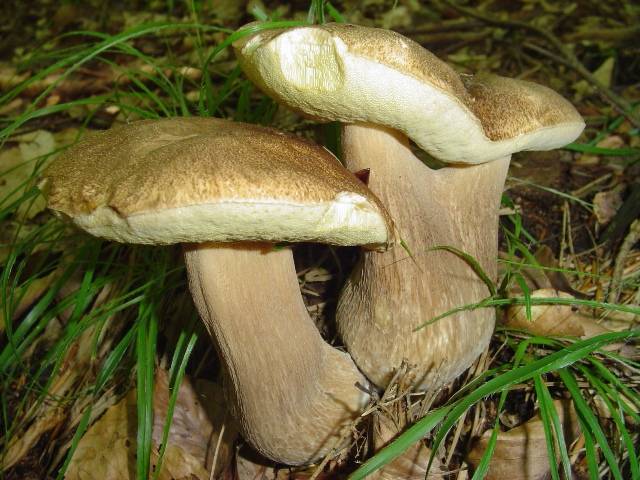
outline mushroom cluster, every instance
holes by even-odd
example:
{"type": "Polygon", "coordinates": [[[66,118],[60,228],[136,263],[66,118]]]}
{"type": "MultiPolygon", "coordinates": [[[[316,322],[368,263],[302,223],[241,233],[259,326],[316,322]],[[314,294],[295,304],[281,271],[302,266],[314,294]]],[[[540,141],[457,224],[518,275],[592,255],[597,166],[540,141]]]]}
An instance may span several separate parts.
{"type": "Polygon", "coordinates": [[[496,274],[498,209],[511,154],[518,151],[555,149],[577,138],[585,124],[572,105],[552,90],[533,83],[494,76],[462,76],[416,43],[394,32],[345,24],[328,24],[254,33],[233,45],[245,74],[267,94],[291,108],[319,120],[343,122],[342,149],[346,170],[328,151],[293,136],[262,127],[216,119],[182,118],[135,122],[86,138],[51,165],[44,175],[49,207],[91,234],[119,242],[153,244],[183,243],[190,290],[223,364],[228,398],[246,440],[265,457],[290,465],[311,463],[326,455],[369,399],[371,384],[384,388],[402,362],[408,359],[418,374],[417,388],[433,389],[451,380],[467,368],[488,345],[496,318],[493,309],[462,310],[416,332],[415,327],[448,311],[477,302],[489,295],[487,286],[458,250],[472,256],[492,279],[496,274]],[[340,296],[336,320],[349,354],[325,344],[307,313],[301,298],[290,248],[273,248],[273,242],[311,242],[368,246],[340,296]],[[413,154],[410,141],[446,166],[432,170],[413,154]],[[348,172],[369,169],[369,189],[348,172]],[[408,249],[393,242],[397,230],[408,249]]]}

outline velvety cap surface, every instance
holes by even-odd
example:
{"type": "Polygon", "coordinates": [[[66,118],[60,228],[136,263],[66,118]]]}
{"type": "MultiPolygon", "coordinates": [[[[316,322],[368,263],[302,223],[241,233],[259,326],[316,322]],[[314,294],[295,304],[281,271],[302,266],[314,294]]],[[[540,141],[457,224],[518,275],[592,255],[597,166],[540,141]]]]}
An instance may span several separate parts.
{"type": "Polygon", "coordinates": [[[325,24],[281,30],[267,30],[239,40],[234,46],[241,65],[247,76],[269,95],[288,106],[318,119],[374,123],[397,129],[405,133],[424,150],[444,161],[466,163],[482,163],[522,150],[545,150],[559,147],[572,141],[583,131],[584,123],[580,115],[568,101],[550,89],[534,83],[495,76],[462,76],[417,43],[392,31],[345,24],[325,24]]]}
{"type": "Polygon", "coordinates": [[[209,118],[172,118],[172,119],[140,121],[88,136],[55,161],[45,172],[43,186],[51,209],[71,218],[78,226],[97,236],[123,242],[160,244],[213,241],[313,241],[349,245],[384,245],[391,241],[391,223],[385,209],[371,192],[339,163],[327,150],[297,137],[259,126],[209,118]]]}

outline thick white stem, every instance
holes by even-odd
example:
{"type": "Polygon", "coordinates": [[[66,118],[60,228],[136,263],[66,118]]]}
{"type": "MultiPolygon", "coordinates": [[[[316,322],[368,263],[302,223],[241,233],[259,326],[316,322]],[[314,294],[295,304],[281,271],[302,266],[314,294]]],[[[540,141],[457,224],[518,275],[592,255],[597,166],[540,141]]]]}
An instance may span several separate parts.
{"type": "Polygon", "coordinates": [[[464,167],[448,167],[437,170],[430,169],[412,154],[406,137],[395,131],[369,125],[348,125],[343,130],[343,156],[350,171],[370,168],[369,187],[386,205],[403,239],[414,258],[399,244],[386,253],[365,252],[342,293],[337,310],[338,328],[352,357],[368,378],[379,386],[385,386],[404,358],[416,366],[420,387],[427,389],[437,387],[453,379],[468,367],[488,344],[494,327],[495,315],[493,309],[477,309],[451,315],[415,332],[417,326],[451,309],[474,303],[488,296],[489,290],[467,263],[454,254],[444,251],[428,251],[433,247],[441,245],[452,246],[473,256],[492,278],[496,275],[498,207],[509,161],[508,156],[490,163],[464,167]]]}
{"type": "Polygon", "coordinates": [[[185,252],[190,289],[199,312],[216,344],[225,369],[228,396],[244,437],[263,455],[277,462],[293,465],[310,463],[328,453],[351,419],[358,415],[368,397],[356,384],[366,387],[366,381],[349,356],[325,343],[309,316],[301,297],[291,251],[287,249],[271,250],[268,245],[224,246],[217,244],[201,244],[188,247],[185,252]]]}

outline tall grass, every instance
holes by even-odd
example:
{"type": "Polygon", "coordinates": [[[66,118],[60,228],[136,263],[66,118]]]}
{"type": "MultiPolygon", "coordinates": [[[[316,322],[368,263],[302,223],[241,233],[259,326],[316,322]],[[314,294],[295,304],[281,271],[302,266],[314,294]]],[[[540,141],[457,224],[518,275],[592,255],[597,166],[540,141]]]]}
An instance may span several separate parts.
{"type": "MultiPolygon", "coordinates": [[[[195,327],[197,320],[192,308],[188,319],[170,306],[172,295],[185,289],[182,267],[173,248],[154,249],[107,244],[78,233],[45,214],[37,218],[31,231],[25,236],[18,230],[9,245],[10,251],[4,263],[0,280],[5,336],[0,353],[0,367],[3,395],[1,399],[3,458],[15,437],[34,421],[33,414],[46,402],[74,402],[83,397],[92,399],[80,418],[62,464],[49,466],[62,478],[78,443],[92,420],[92,404],[107,390],[129,384],[128,372],[135,366],[138,411],[137,478],[148,478],[150,470],[151,436],[153,413],[153,376],[157,355],[161,351],[157,334],[161,323],[180,319],[183,324],[172,345],[164,347],[170,359],[170,413],[175,407],[178,389],[200,334],[195,327]],[[92,338],[95,375],[68,394],[75,398],[51,398],[50,388],[69,352],[89,329],[95,332],[92,338]],[[14,312],[31,285],[53,272],[57,276],[46,292],[13,323],[14,312]],[[98,353],[105,342],[101,336],[106,324],[116,320],[123,325],[105,356],[98,353]],[[44,333],[60,314],[69,310],[70,314],[58,334],[43,341],[44,333]],[[115,286],[107,301],[98,305],[95,298],[109,285],[115,286]],[[26,385],[18,389],[19,400],[7,395],[21,383],[26,379],[26,385]],[[75,291],[64,292],[73,279],[75,291]],[[46,350],[40,351],[40,343],[47,343],[46,350]]],[[[32,122],[66,114],[73,109],[88,108],[87,123],[104,106],[117,106],[127,119],[167,117],[181,115],[225,116],[232,112],[242,112],[242,120],[268,122],[273,111],[268,100],[261,99],[256,107],[251,101],[251,84],[239,77],[237,68],[229,72],[219,70],[215,60],[239,35],[218,27],[192,23],[184,24],[167,22],[142,25],[116,35],[93,32],[77,32],[71,35],[78,44],[64,55],[52,54],[50,64],[0,98],[0,105],[6,104],[40,81],[55,73],[60,77],[36,97],[27,109],[15,117],[4,119],[0,135],[0,145],[10,141],[32,122]],[[177,66],[151,57],[135,46],[138,40],[147,39],[162,43],[166,34],[195,37],[206,36],[214,32],[229,34],[222,45],[198,46],[202,79],[195,82],[179,74],[177,66]],[[119,79],[109,93],[71,100],[51,106],[43,106],[48,95],[82,66],[97,68],[101,63],[118,71],[119,79]],[[187,97],[187,89],[200,92],[195,99],[187,97]]],[[[16,218],[19,207],[41,195],[32,180],[19,186],[19,198],[9,203],[0,198],[0,220],[16,218]]],[[[32,176],[36,179],[49,159],[38,158],[32,176]]],[[[162,434],[167,440],[171,419],[170,414],[162,434]]],[[[47,54],[42,54],[37,62],[47,62],[47,54]]],[[[159,464],[166,447],[166,440],[161,447],[159,464]]],[[[293,22],[280,22],[274,26],[290,26],[293,22]]]]}

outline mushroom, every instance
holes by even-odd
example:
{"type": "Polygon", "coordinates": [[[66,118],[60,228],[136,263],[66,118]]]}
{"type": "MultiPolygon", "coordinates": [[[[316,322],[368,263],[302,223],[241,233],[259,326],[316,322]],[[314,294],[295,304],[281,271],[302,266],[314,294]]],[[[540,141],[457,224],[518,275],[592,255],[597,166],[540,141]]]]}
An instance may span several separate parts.
{"type": "Polygon", "coordinates": [[[511,154],[523,150],[549,150],[573,141],[584,129],[584,121],[572,105],[554,91],[534,83],[491,75],[461,75],[418,44],[392,31],[344,24],[325,24],[281,30],[265,30],[240,40],[234,45],[240,64],[247,76],[269,95],[289,107],[319,120],[344,122],[342,133],[343,161],[350,170],[370,169],[369,186],[387,206],[410,254],[400,245],[382,254],[365,252],[343,291],[337,311],[338,329],[350,353],[364,374],[379,387],[385,387],[404,358],[416,365],[421,378],[416,387],[430,390],[450,381],[467,368],[488,345],[495,322],[495,312],[489,308],[459,311],[416,331],[418,326],[456,308],[475,303],[491,295],[487,286],[462,255],[433,247],[448,246],[471,255],[492,280],[496,278],[498,208],[511,154]],[[439,169],[428,168],[412,151],[409,139],[445,165],[439,169]]]}
{"type": "Polygon", "coordinates": [[[292,465],[310,463],[327,454],[368,400],[368,384],[349,356],[324,342],[309,316],[302,300],[290,248],[273,248],[273,242],[316,241],[341,245],[364,245],[383,249],[390,241],[391,221],[379,201],[325,149],[298,138],[263,127],[209,118],[175,118],[132,123],[90,136],[66,152],[47,169],[44,180],[50,208],[93,235],[120,242],[150,244],[183,243],[190,289],[199,312],[216,345],[224,368],[228,397],[245,439],[263,455],[275,461],[292,465]]]}

